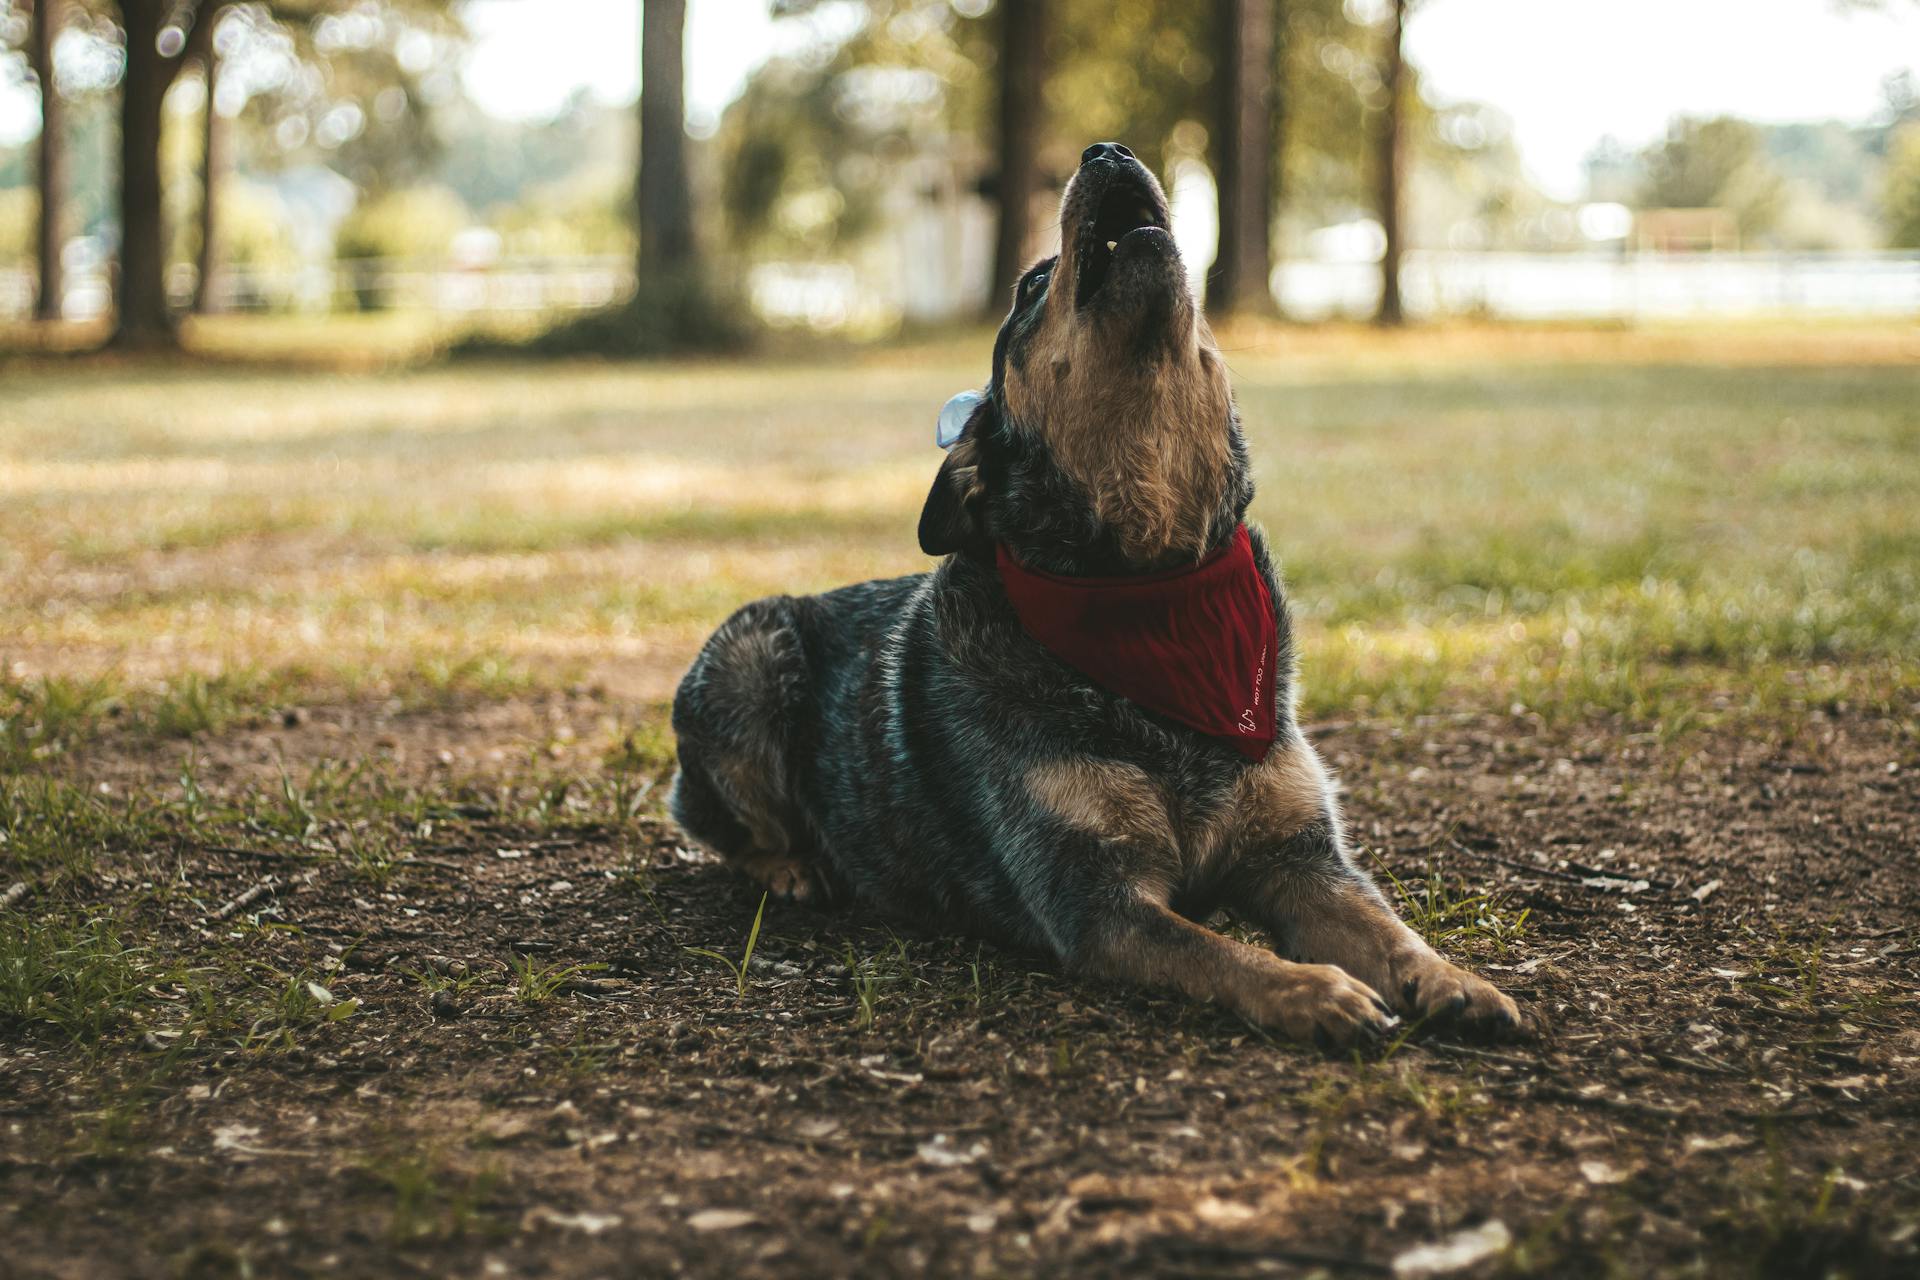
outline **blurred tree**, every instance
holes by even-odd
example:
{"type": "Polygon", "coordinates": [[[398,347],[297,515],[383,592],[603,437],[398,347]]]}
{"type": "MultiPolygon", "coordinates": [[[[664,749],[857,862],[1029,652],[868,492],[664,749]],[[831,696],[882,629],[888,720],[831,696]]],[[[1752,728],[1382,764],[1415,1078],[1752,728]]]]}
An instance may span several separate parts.
{"type": "Polygon", "coordinates": [[[457,195],[442,187],[414,186],[381,193],[359,202],[336,231],[335,257],[351,267],[355,303],[361,311],[381,311],[392,303],[383,281],[385,273],[381,263],[393,260],[442,260],[448,253],[456,235],[470,224],[469,213],[457,195]]]}
{"type": "Polygon", "coordinates": [[[61,16],[59,0],[32,0],[27,48],[28,63],[39,88],[41,127],[37,150],[38,215],[35,248],[38,283],[34,314],[38,321],[60,320],[64,295],[61,255],[65,242],[66,216],[65,131],[64,114],[54,75],[52,52],[61,16]]]}
{"type": "Polygon", "coordinates": [[[1734,215],[1743,238],[1762,236],[1775,226],[1785,205],[1786,195],[1783,179],[1767,154],[1762,130],[1746,120],[1730,117],[1703,119],[1683,117],[1672,122],[1667,137],[1644,152],[1645,179],[1638,202],[1645,208],[1724,208],[1734,215]]]}
{"type": "Polygon", "coordinates": [[[1378,216],[1384,236],[1381,264],[1381,291],[1375,322],[1383,326],[1398,326],[1404,322],[1400,277],[1403,249],[1403,197],[1406,151],[1403,112],[1407,95],[1404,79],[1404,29],[1409,0],[1389,0],[1384,36],[1384,52],[1381,85],[1385,97],[1377,137],[1378,216]]]}
{"type": "Polygon", "coordinates": [[[636,183],[639,230],[638,277],[642,288],[670,278],[695,279],[699,274],[691,201],[684,100],[685,0],[642,0],[641,75],[639,102],[639,158],[636,183]]]}
{"type": "MultiPolygon", "coordinates": [[[[740,346],[747,334],[738,303],[706,272],[693,220],[693,191],[684,103],[685,0],[642,0],[638,115],[639,151],[632,189],[638,224],[635,293],[626,303],[572,318],[536,337],[521,348],[547,355],[586,353],[623,356],[651,356],[676,351],[740,346]]],[[[477,337],[462,346],[468,353],[497,351],[494,341],[477,337]]]]}
{"type": "Polygon", "coordinates": [[[881,224],[884,205],[905,189],[920,194],[963,172],[966,186],[990,187],[993,82],[979,70],[995,62],[992,17],[964,17],[945,0],[868,0],[864,20],[851,30],[833,31],[815,4],[781,0],[775,11],[785,22],[813,25],[820,37],[796,52],[768,60],[724,114],[718,140],[724,220],[729,241],[738,250],[807,257],[843,250],[881,224]]]}
{"type": "Polygon", "coordinates": [[[1286,104],[1279,187],[1287,193],[1282,215],[1297,231],[1372,214],[1376,195],[1371,162],[1372,115],[1385,104],[1375,30],[1355,20],[1343,0],[1288,0],[1283,10],[1281,94],[1286,104]]]}
{"type": "Polygon", "coordinates": [[[33,189],[25,186],[0,187],[0,264],[26,263],[32,260],[37,235],[38,215],[38,199],[33,189]]]}
{"type": "Polygon", "coordinates": [[[1048,71],[1047,46],[1049,27],[1045,0],[999,0],[997,56],[998,106],[996,115],[993,188],[997,211],[993,276],[986,306],[990,314],[1002,310],[1013,285],[1028,264],[1033,245],[1033,202],[1043,183],[1039,150],[1047,127],[1044,92],[1048,71]]]}
{"type": "Polygon", "coordinates": [[[1888,245],[1897,248],[1920,249],[1920,121],[1905,124],[1895,131],[1889,143],[1889,152],[1882,193],[1882,211],[1887,229],[1888,245]]]}
{"type": "Polygon", "coordinates": [[[1073,0],[1057,6],[1060,52],[1050,77],[1049,94],[1054,120],[1071,123],[1071,131],[1049,139],[1062,171],[1050,176],[1063,181],[1086,144],[1107,139],[1125,143],[1149,169],[1171,183],[1174,166],[1182,160],[1201,160],[1221,135],[1215,127],[1222,100],[1216,84],[1219,4],[1195,4],[1187,0],[1118,0],[1117,4],[1073,0]]]}
{"type": "Polygon", "coordinates": [[[204,86],[200,166],[199,235],[195,258],[195,288],[191,307],[196,314],[211,314],[221,310],[224,299],[218,293],[216,271],[226,257],[220,235],[220,204],[227,166],[227,125],[218,106],[219,72],[222,57],[213,37],[225,6],[215,4],[197,21],[190,44],[191,55],[200,63],[204,86]]]}
{"type": "Polygon", "coordinates": [[[616,248],[630,260],[635,252],[637,113],[630,105],[602,104],[582,87],[552,119],[527,121],[496,119],[460,98],[433,111],[434,148],[422,164],[412,167],[414,175],[449,186],[475,211],[558,211],[557,204],[575,205],[585,198],[575,193],[590,187],[596,223],[612,212],[624,229],[616,248]]]}
{"type": "MultiPolygon", "coordinates": [[[[724,115],[717,140],[725,233],[736,252],[806,258],[845,253],[900,210],[904,198],[945,199],[966,188],[995,189],[1001,20],[985,0],[868,0],[856,5],[776,0],[776,16],[815,28],[789,32],[789,52],[767,61],[724,115]]],[[[1222,169],[1219,0],[1049,0],[1044,122],[1035,144],[1041,188],[1055,191],[1092,140],[1121,140],[1151,169],[1172,183],[1179,165],[1206,160],[1216,176],[1222,169]]],[[[1367,215],[1373,206],[1367,138],[1382,97],[1375,29],[1354,20],[1341,0],[1287,0],[1277,8],[1274,87],[1287,108],[1275,125],[1270,201],[1291,233],[1367,215]]],[[[1415,94],[1408,93],[1410,130],[1427,120],[1415,94]]]]}
{"type": "Polygon", "coordinates": [[[1271,246],[1281,99],[1275,83],[1279,70],[1277,0],[1220,0],[1217,20],[1221,94],[1217,156],[1218,250],[1207,282],[1206,301],[1210,312],[1274,312],[1271,246]]]}
{"type": "MultiPolygon", "coordinates": [[[[119,188],[121,244],[116,296],[116,326],[109,345],[124,349],[170,348],[178,344],[164,286],[163,217],[160,151],[163,100],[176,72],[188,29],[170,0],[114,0],[124,37],[125,67],[121,86],[119,188]]],[[[183,19],[190,24],[196,15],[190,10],[183,19]]]]}
{"type": "MultiPolygon", "coordinates": [[[[116,288],[116,327],[108,345],[130,349],[166,349],[178,344],[165,290],[165,210],[160,152],[163,101],[185,63],[197,56],[212,57],[216,19],[231,8],[274,56],[261,59],[276,78],[257,86],[241,86],[248,97],[278,103],[283,126],[298,121],[298,130],[275,130],[288,150],[309,138],[339,150],[338,163],[350,177],[386,171],[391,157],[376,149],[383,133],[368,130],[367,98],[381,115],[377,94],[392,88],[402,95],[399,109],[385,114],[398,119],[415,100],[398,71],[408,62],[408,43],[426,39],[425,57],[433,52],[428,32],[457,33],[453,0],[368,0],[347,10],[333,0],[84,0],[117,26],[123,58],[118,176],[121,249],[116,288]],[[357,165],[347,144],[369,135],[369,150],[357,165]],[[319,113],[313,125],[296,111],[319,113]]],[[[210,185],[203,176],[203,200],[210,185]]]]}

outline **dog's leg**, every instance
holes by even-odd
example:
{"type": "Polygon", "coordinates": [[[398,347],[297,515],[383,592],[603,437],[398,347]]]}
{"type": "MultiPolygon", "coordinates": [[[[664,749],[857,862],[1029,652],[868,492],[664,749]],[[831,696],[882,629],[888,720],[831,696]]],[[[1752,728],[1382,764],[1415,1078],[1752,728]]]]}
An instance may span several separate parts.
{"type": "Polygon", "coordinates": [[[1297,961],[1336,965],[1388,997],[1403,1014],[1500,1033],[1516,1032],[1522,1024],[1515,1002],[1483,980],[1445,960],[1396,915],[1369,876],[1354,864],[1344,845],[1339,814],[1326,772],[1309,745],[1299,742],[1276,750],[1243,784],[1229,875],[1229,899],[1239,914],[1269,930],[1281,952],[1297,961]]]}
{"type": "Polygon", "coordinates": [[[1291,963],[1266,950],[1226,938],[1176,913],[1168,904],[1180,874],[1179,840],[1162,791],[1145,773],[1131,765],[1074,758],[1037,765],[1026,774],[1025,789],[1042,818],[1032,837],[1033,856],[1014,859],[1015,878],[1027,878],[1035,913],[1053,923],[1045,932],[1070,967],[1087,975],[1141,985],[1173,988],[1192,998],[1219,1003],[1255,1023],[1296,1038],[1338,1047],[1387,1029],[1389,1011],[1376,992],[1337,967],[1291,963]]]}
{"type": "Polygon", "coordinates": [[[789,728],[806,675],[804,658],[792,627],[790,599],[775,597],[745,606],[726,622],[708,642],[678,689],[673,711],[680,763],[669,798],[669,808],[682,830],[777,897],[799,902],[822,895],[823,885],[807,845],[805,820],[788,792],[789,728]]]}
{"type": "Polygon", "coordinates": [[[1292,963],[1264,950],[1225,937],[1178,915],[1162,903],[1136,899],[1117,907],[1093,925],[1074,967],[1088,974],[1141,985],[1173,988],[1194,999],[1219,1003],[1256,1024],[1326,1048],[1337,1048],[1385,1034],[1390,1028],[1389,1008],[1374,990],[1350,974],[1330,965],[1292,963]]]}

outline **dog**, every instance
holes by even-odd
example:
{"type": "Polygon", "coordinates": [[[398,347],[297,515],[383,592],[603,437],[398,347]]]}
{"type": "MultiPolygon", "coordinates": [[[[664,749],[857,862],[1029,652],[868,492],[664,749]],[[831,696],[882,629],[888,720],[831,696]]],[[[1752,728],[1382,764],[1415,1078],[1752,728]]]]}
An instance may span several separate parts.
{"type": "Polygon", "coordinates": [[[1243,523],[1254,485],[1223,359],[1191,294],[1160,183],[1121,144],[1088,147],[1061,200],[1061,251],[1023,274],[993,349],[991,379],[936,475],[918,526],[922,549],[943,559],[933,571],[804,597],[776,596],[743,606],[709,639],[679,687],[672,712],[679,756],[669,809],[690,838],[781,897],[851,902],[1053,956],[1070,974],[1170,989],[1224,1006],[1260,1027],[1336,1049],[1388,1034],[1401,1015],[1494,1034],[1521,1030],[1517,1005],[1486,982],[1443,959],[1400,919],[1347,849],[1333,779],[1295,722],[1292,639],[1285,600],[1261,531],[1243,523]],[[1236,941],[1205,925],[1222,909],[1270,934],[1275,950],[1236,941]]]}

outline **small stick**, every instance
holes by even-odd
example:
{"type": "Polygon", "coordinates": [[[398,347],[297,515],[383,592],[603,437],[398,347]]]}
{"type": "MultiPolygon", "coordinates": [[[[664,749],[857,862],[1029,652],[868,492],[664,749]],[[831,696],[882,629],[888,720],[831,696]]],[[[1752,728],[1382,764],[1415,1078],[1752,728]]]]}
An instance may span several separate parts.
{"type": "Polygon", "coordinates": [[[269,877],[235,897],[206,918],[211,921],[223,920],[275,890],[278,884],[277,877],[269,877]]]}
{"type": "Polygon", "coordinates": [[[1551,1064],[1541,1059],[1531,1059],[1487,1050],[1434,1038],[1416,1042],[1423,1047],[1454,1055],[1471,1057],[1521,1069],[1543,1072],[1549,1072],[1553,1069],[1551,1064]]]}
{"type": "Polygon", "coordinates": [[[1537,1082],[1532,1085],[1533,1093],[1542,1098],[1664,1120],[1692,1118],[1697,1113],[1691,1110],[1654,1103],[1611,1098],[1601,1094],[1585,1094],[1570,1088],[1543,1082],[1537,1082]]]}
{"type": "Polygon", "coordinates": [[[1586,874],[1533,864],[1471,849],[1450,837],[1449,844],[1457,851],[1471,858],[1487,861],[1539,876],[1560,880],[1590,891],[1607,892],[1585,882],[1589,879],[1594,878],[1626,882],[1637,880],[1645,880],[1649,888],[1668,890],[1673,888],[1672,882],[1652,879],[1644,875],[1615,871],[1607,871],[1586,867],[1582,864],[1569,862],[1569,866],[1578,868],[1586,874]]]}
{"type": "Polygon", "coordinates": [[[399,860],[396,865],[405,866],[424,866],[459,873],[469,872],[472,868],[471,864],[465,864],[429,857],[410,856],[399,860]]]}
{"type": "Polygon", "coordinates": [[[1576,871],[1585,873],[1593,877],[1618,880],[1632,880],[1637,879],[1646,881],[1650,887],[1664,891],[1670,891],[1676,887],[1674,882],[1666,880],[1643,873],[1638,873],[1614,869],[1610,870],[1592,867],[1569,859],[1567,863],[1568,867],[1576,871]]]}

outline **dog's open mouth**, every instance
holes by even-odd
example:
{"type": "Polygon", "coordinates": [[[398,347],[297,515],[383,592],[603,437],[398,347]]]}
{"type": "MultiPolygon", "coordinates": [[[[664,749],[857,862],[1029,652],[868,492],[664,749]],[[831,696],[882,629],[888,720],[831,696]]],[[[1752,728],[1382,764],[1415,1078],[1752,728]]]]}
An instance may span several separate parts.
{"type": "Polygon", "coordinates": [[[1167,233],[1167,213],[1151,186],[1125,167],[1111,177],[1088,224],[1084,224],[1077,241],[1076,309],[1085,307],[1105,286],[1116,258],[1132,238],[1167,233]]]}

